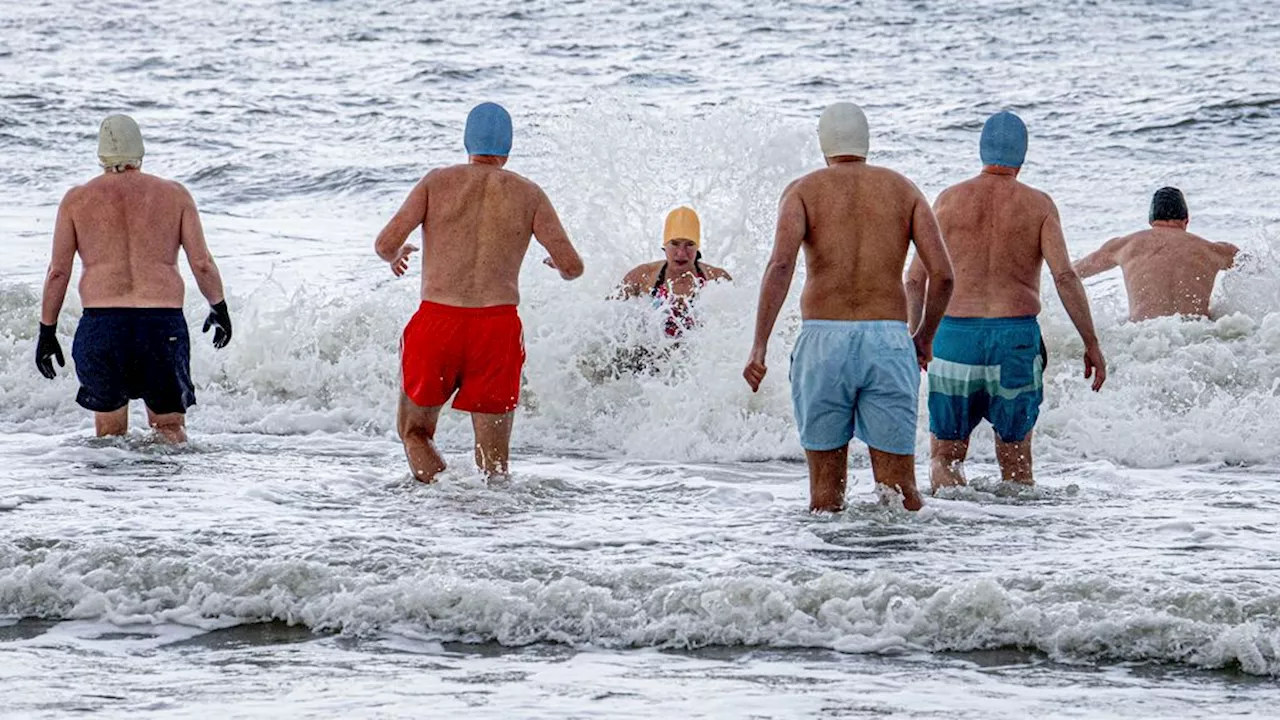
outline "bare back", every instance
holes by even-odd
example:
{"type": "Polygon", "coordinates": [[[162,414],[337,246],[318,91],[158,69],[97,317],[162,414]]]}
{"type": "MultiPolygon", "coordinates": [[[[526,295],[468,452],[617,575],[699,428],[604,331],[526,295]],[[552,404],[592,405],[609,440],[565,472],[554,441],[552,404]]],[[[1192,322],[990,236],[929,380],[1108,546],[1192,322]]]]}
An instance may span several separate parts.
{"type": "Polygon", "coordinates": [[[924,205],[924,198],[910,181],[892,170],[859,162],[840,162],[802,177],[791,187],[803,203],[807,224],[803,245],[807,274],[800,302],[803,319],[864,320],[907,320],[907,304],[902,282],[903,268],[912,237],[913,217],[918,205],[924,205]]]}
{"type": "Polygon", "coordinates": [[[1137,321],[1170,315],[1209,315],[1209,303],[1217,274],[1233,265],[1236,248],[1226,243],[1214,243],[1186,231],[1173,228],[1151,228],[1122,238],[1115,258],[1122,270],[1129,300],[1131,320],[1137,321]]]}
{"type": "Polygon", "coordinates": [[[955,286],[946,314],[958,317],[1012,317],[1038,315],[1040,311],[1040,279],[1043,260],[1042,234],[1046,221],[1056,216],[1051,200],[1044,193],[1020,183],[1011,175],[984,174],[946,189],[935,202],[935,213],[954,268],[955,286]]]}
{"type": "Polygon", "coordinates": [[[63,202],[63,211],[68,213],[74,228],[74,243],[83,267],[79,288],[83,307],[143,307],[182,308],[184,299],[184,283],[177,267],[178,251],[182,245],[184,214],[195,213],[194,203],[181,184],[137,171],[106,173],[70,191],[63,202]]]}
{"type": "Polygon", "coordinates": [[[534,230],[535,217],[545,196],[534,183],[514,173],[492,166],[471,164],[454,166],[433,171],[424,180],[427,200],[423,226],[423,266],[422,299],[462,307],[478,307],[519,303],[519,272],[534,230]]]}

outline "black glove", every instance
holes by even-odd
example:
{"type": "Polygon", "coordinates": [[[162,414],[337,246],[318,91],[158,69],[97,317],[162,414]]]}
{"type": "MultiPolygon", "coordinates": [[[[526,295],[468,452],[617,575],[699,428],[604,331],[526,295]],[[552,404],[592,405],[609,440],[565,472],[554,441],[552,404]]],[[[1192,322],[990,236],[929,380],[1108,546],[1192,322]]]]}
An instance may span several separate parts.
{"type": "Polygon", "coordinates": [[[35,360],[37,368],[44,377],[51,379],[56,378],[56,373],[53,367],[52,358],[56,356],[59,367],[66,367],[61,347],[56,337],[56,325],[46,325],[41,322],[35,360]]]}
{"type": "Polygon", "coordinates": [[[214,347],[220,349],[228,344],[232,336],[232,326],[226,301],[224,300],[211,306],[212,311],[205,321],[202,332],[207,333],[211,327],[216,328],[213,340],[214,347]]]}

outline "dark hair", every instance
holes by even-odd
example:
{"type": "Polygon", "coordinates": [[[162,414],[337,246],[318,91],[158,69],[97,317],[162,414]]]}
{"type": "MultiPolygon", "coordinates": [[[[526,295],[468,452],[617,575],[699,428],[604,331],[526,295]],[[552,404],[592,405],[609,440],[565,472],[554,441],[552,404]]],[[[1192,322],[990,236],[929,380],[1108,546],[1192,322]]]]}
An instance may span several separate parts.
{"type": "Polygon", "coordinates": [[[1172,220],[1187,220],[1189,215],[1185,199],[1181,191],[1173,187],[1163,187],[1155,192],[1152,201],[1149,214],[1149,222],[1172,220]]]}

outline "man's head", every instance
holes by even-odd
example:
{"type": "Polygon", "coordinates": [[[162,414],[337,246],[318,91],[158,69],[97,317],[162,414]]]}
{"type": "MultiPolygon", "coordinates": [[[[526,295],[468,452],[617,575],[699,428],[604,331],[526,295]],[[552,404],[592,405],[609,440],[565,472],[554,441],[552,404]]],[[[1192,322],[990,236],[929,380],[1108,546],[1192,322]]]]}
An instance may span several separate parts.
{"type": "Polygon", "coordinates": [[[124,115],[110,115],[100,124],[98,154],[101,166],[108,172],[122,172],[128,169],[140,169],[144,153],[144,146],[139,127],[131,117],[124,115]]]}
{"type": "Polygon", "coordinates": [[[821,150],[829,166],[835,158],[866,158],[869,151],[869,129],[866,117],[861,108],[850,102],[840,102],[828,106],[823,112],[819,121],[818,132],[821,150]]]}
{"type": "Polygon", "coordinates": [[[1008,111],[1002,111],[991,116],[985,121],[980,140],[980,157],[984,166],[995,166],[1009,168],[1016,170],[1020,169],[1025,160],[1028,142],[1028,136],[1026,126],[1016,114],[1008,111]]]}
{"type": "Polygon", "coordinates": [[[665,221],[663,237],[663,246],[668,264],[680,267],[688,266],[694,263],[700,254],[700,220],[695,211],[688,207],[682,206],[670,212],[665,221]]]}
{"type": "Polygon", "coordinates": [[[504,164],[511,151],[513,137],[512,122],[509,114],[502,106],[495,103],[487,102],[474,106],[467,118],[464,136],[464,145],[469,156],[490,157],[499,159],[498,165],[504,164]]]}
{"type": "Polygon", "coordinates": [[[1189,220],[1189,214],[1184,195],[1179,189],[1172,187],[1162,187],[1154,193],[1149,212],[1149,223],[1154,225],[1158,222],[1175,225],[1185,229],[1189,220]]]}

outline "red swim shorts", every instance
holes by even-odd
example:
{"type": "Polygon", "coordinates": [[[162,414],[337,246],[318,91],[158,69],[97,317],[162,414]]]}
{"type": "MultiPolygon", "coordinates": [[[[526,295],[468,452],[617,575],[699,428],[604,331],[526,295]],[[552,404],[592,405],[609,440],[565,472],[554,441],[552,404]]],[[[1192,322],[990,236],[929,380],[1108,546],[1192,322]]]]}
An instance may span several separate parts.
{"type": "Polygon", "coordinates": [[[423,301],[404,330],[401,345],[402,382],[404,392],[414,404],[423,407],[443,406],[456,391],[453,407],[460,411],[492,414],[512,412],[518,405],[522,369],[525,357],[521,322],[515,305],[466,308],[423,301]]]}

